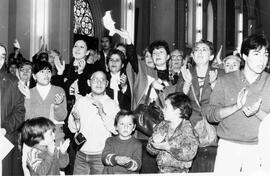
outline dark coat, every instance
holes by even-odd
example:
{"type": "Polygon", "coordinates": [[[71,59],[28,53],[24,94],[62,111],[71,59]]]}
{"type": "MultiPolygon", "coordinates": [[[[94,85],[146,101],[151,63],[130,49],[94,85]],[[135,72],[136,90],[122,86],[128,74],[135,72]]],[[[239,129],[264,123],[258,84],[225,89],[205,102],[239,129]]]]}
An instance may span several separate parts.
{"type": "Polygon", "coordinates": [[[3,171],[3,175],[22,175],[22,170],[21,165],[20,154],[18,148],[18,129],[24,121],[25,112],[24,101],[24,97],[18,88],[18,79],[10,74],[8,74],[0,71],[0,80],[1,102],[1,128],[5,128],[7,132],[5,136],[14,144],[14,147],[4,159],[2,163],[3,163],[2,169],[3,171]]]}

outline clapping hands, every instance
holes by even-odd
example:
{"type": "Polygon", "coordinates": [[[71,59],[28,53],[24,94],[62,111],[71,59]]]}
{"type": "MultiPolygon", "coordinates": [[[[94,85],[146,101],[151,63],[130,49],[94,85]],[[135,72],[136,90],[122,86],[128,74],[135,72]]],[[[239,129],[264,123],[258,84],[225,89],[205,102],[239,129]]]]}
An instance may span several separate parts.
{"type": "Polygon", "coordinates": [[[65,94],[64,96],[64,93],[59,93],[55,95],[55,97],[54,104],[57,105],[61,104],[63,102],[65,94]]]}
{"type": "Polygon", "coordinates": [[[131,158],[126,156],[116,156],[115,159],[117,164],[121,166],[123,166],[131,161],[131,158]]]}
{"type": "Polygon", "coordinates": [[[67,150],[70,144],[70,139],[66,139],[64,142],[60,141],[60,145],[59,149],[62,154],[66,153],[67,150]]]}

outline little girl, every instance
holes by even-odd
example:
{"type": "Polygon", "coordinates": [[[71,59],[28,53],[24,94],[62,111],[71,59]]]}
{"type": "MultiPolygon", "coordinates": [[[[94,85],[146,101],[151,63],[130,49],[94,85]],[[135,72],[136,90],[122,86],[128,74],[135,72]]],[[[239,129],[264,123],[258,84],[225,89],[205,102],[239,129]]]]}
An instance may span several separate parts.
{"type": "Polygon", "coordinates": [[[25,153],[26,159],[26,165],[31,175],[60,175],[60,168],[64,168],[68,165],[69,161],[69,157],[66,151],[69,146],[70,141],[68,139],[62,143],[61,141],[59,149],[56,149],[55,144],[55,124],[50,120],[46,118],[42,117],[36,117],[38,118],[28,119],[22,127],[22,142],[28,146],[27,153],[25,153]]]}
{"type": "Polygon", "coordinates": [[[157,163],[160,173],[177,173],[188,172],[192,164],[192,161],[195,156],[197,152],[198,146],[198,138],[194,135],[193,128],[189,120],[192,113],[192,109],[189,98],[185,95],[181,93],[174,93],[168,95],[165,100],[165,106],[163,111],[165,120],[156,126],[152,135],[149,139],[147,146],[147,150],[152,154],[157,156],[157,163]]]}
{"type": "Polygon", "coordinates": [[[135,118],[132,113],[128,111],[122,110],[116,115],[115,122],[115,127],[119,134],[116,136],[111,137],[107,139],[102,155],[102,161],[105,166],[104,169],[104,174],[127,174],[138,173],[141,167],[142,149],[142,145],[132,134],[136,127],[135,122],[135,118]]]}

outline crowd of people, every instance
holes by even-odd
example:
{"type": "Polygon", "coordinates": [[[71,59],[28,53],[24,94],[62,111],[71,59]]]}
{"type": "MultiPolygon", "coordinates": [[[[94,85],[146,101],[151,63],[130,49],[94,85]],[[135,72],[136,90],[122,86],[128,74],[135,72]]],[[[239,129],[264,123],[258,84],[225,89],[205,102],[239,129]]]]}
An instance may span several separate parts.
{"type": "Polygon", "coordinates": [[[252,35],[243,40],[240,53],[233,53],[221,59],[221,48],[217,54],[211,42],[204,40],[197,42],[189,54],[177,49],[170,51],[168,43],[163,40],[153,41],[143,52],[142,56],[138,55],[127,31],[121,30],[116,33],[126,40],[126,44],[120,43],[113,45],[112,36],[104,36],[100,39],[101,48],[98,52],[98,38],[75,34],[71,63],[67,65],[58,50],[40,51],[29,61],[20,52],[20,46],[17,40],[14,45],[14,53],[8,54],[5,46],[0,43],[1,131],[15,146],[9,154],[3,159],[3,175],[58,175],[63,173],[79,175],[96,174],[119,174],[142,173],[142,168],[150,163],[143,163],[143,150],[154,158],[159,173],[210,172],[227,173],[225,172],[247,173],[263,170],[269,171],[270,160],[266,156],[269,144],[267,136],[270,120],[270,99],[267,95],[270,91],[270,75],[266,72],[268,61],[268,42],[265,36],[257,34],[252,35]],[[164,119],[159,123],[155,125],[152,135],[148,136],[135,128],[139,123],[134,111],[139,105],[145,103],[146,97],[156,104],[162,111],[164,119]],[[218,140],[207,146],[201,147],[199,137],[195,128],[196,124],[204,118],[216,129],[218,140]],[[147,141],[145,145],[141,141],[147,141]]]}

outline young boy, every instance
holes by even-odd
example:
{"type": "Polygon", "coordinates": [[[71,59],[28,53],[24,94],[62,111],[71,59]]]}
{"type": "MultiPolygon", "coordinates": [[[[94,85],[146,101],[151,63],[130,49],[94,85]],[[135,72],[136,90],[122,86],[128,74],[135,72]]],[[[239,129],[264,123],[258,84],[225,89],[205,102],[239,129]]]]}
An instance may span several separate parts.
{"type": "Polygon", "coordinates": [[[258,131],[261,121],[266,115],[270,113],[270,99],[269,95],[270,89],[270,77],[268,73],[264,72],[268,59],[268,42],[264,35],[253,34],[244,40],[241,47],[241,53],[242,57],[245,61],[245,65],[243,70],[226,74],[218,80],[211,95],[209,105],[203,108],[203,113],[206,114],[209,121],[218,123],[217,130],[217,134],[220,138],[219,141],[214,171],[219,173],[234,172],[251,172],[259,168],[259,160],[258,131]]]}
{"type": "Polygon", "coordinates": [[[60,168],[65,168],[69,162],[69,158],[67,152],[66,152],[70,142],[69,139],[60,144],[59,150],[55,146],[55,126],[53,122],[46,118],[42,117],[38,117],[36,118],[30,119],[26,121],[22,128],[22,142],[27,145],[28,149],[26,155],[26,165],[29,170],[31,175],[60,175],[60,168]]]}
{"type": "Polygon", "coordinates": [[[102,160],[105,166],[104,170],[104,174],[125,174],[138,173],[140,169],[141,165],[142,155],[142,146],[140,142],[136,138],[132,136],[132,134],[136,127],[135,122],[135,117],[131,112],[123,110],[117,113],[115,120],[115,127],[119,135],[108,138],[106,141],[105,147],[102,154],[102,160]]]}
{"type": "Polygon", "coordinates": [[[112,133],[117,134],[114,126],[114,122],[115,116],[119,110],[118,105],[107,95],[105,91],[108,83],[105,73],[101,71],[96,71],[98,72],[94,72],[88,81],[92,92],[81,98],[76,102],[69,117],[68,122],[68,126],[71,132],[74,133],[79,132],[85,136],[86,141],[77,153],[74,166],[74,170],[73,175],[102,174],[104,166],[101,161],[101,155],[107,138],[111,137],[112,133]]]}

